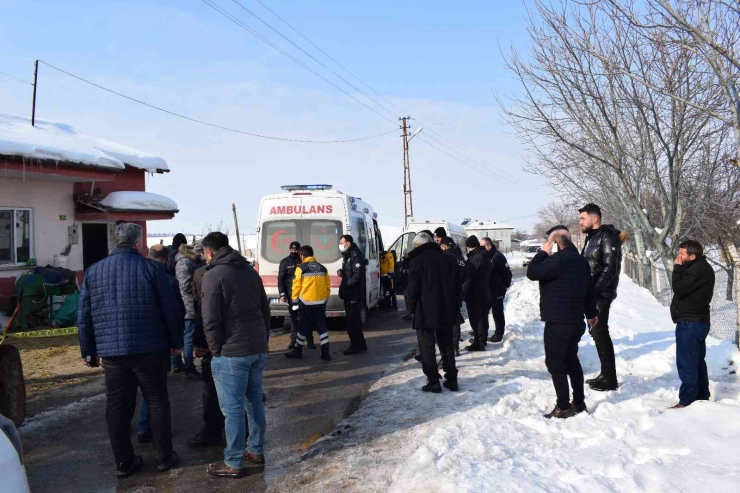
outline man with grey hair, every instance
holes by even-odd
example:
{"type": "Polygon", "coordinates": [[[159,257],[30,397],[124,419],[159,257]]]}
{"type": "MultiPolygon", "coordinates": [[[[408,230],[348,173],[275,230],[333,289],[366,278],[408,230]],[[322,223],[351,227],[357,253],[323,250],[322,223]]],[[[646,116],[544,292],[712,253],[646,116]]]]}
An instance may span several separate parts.
{"type": "Polygon", "coordinates": [[[105,367],[106,405],[106,423],[119,477],[128,477],[144,464],[141,456],[135,455],[130,438],[130,426],[136,403],[136,393],[139,386],[149,407],[158,471],[167,471],[179,461],[178,456],[172,449],[170,405],[167,388],[167,375],[170,353],[182,349],[184,320],[179,292],[173,285],[163,264],[145,258],[141,255],[142,227],[132,223],[124,223],[117,226],[115,234],[116,247],[108,257],[93,265],[86,271],[80,295],[78,314],[79,339],[82,358],[88,366],[98,366],[101,357],[105,367]]]}
{"type": "Polygon", "coordinates": [[[413,327],[417,332],[423,370],[427,378],[427,384],[422,387],[423,392],[442,393],[435,355],[435,342],[439,347],[442,358],[445,379],[444,386],[453,392],[458,390],[457,372],[452,337],[452,328],[457,321],[460,283],[458,279],[459,273],[457,263],[443,252],[441,248],[427,232],[420,232],[414,239],[415,248],[409,254],[409,281],[406,293],[406,301],[409,311],[413,316],[413,327]]]}
{"type": "Polygon", "coordinates": [[[569,232],[565,226],[556,226],[547,232],[549,236],[548,241],[532,260],[527,270],[527,277],[540,283],[540,305],[541,319],[545,322],[544,341],[546,359],[545,364],[552,378],[557,397],[557,403],[552,412],[543,415],[547,418],[568,418],[587,410],[585,402],[583,371],[578,358],[578,345],[586,329],[584,322],[584,313],[590,328],[598,322],[596,304],[588,261],[580,255],[570,238],[569,232]],[[573,400],[571,404],[568,384],[569,377],[573,392],[573,400]]]}

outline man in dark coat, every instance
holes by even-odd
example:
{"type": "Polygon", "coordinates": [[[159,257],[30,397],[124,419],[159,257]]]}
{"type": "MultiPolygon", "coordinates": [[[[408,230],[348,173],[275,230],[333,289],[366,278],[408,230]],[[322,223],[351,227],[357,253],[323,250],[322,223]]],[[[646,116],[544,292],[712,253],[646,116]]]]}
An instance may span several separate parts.
{"type": "Polygon", "coordinates": [[[246,460],[255,464],[264,465],[264,436],[266,425],[263,401],[262,379],[267,356],[270,326],[270,308],[261,279],[245,258],[229,246],[227,236],[218,231],[207,235],[202,242],[208,268],[202,279],[201,307],[205,334],[212,356],[211,367],[221,409],[225,417],[226,439],[227,443],[223,461],[210,464],[207,469],[208,473],[215,476],[237,478],[243,476],[242,463],[246,460]],[[243,417],[245,408],[248,416],[249,428],[248,439],[243,417]]]}
{"type": "Polygon", "coordinates": [[[617,294],[622,258],[621,244],[625,236],[612,225],[601,225],[601,209],[596,204],[588,204],[579,210],[579,222],[583,233],[587,234],[586,242],[581,253],[589,263],[599,314],[599,323],[590,330],[601,364],[601,373],[596,378],[586,381],[593,390],[602,391],[616,390],[618,386],[614,349],[609,330],[609,318],[611,305],[617,294]]]}
{"type": "Polygon", "coordinates": [[[485,248],[481,247],[477,237],[473,235],[465,240],[468,251],[468,265],[471,277],[470,287],[465,298],[470,324],[474,334],[474,342],[465,349],[471,351],[484,351],[487,343],[489,325],[488,320],[488,313],[491,299],[490,290],[490,279],[492,268],[491,260],[485,248]]]}
{"type": "Polygon", "coordinates": [[[357,354],[367,350],[367,346],[362,329],[361,311],[365,302],[365,272],[366,262],[364,256],[355,243],[352,235],[343,235],[340,239],[339,247],[343,257],[343,265],[338,274],[341,279],[339,290],[339,297],[344,301],[346,329],[350,340],[350,346],[342,353],[346,355],[357,354]]]}
{"type": "Polygon", "coordinates": [[[446,237],[442,242],[440,246],[445,254],[451,257],[457,266],[456,287],[458,294],[458,308],[453,327],[453,333],[452,337],[455,356],[460,356],[459,349],[459,344],[461,337],[461,324],[465,322],[461,314],[461,308],[466,294],[470,288],[471,278],[467,263],[458,248],[454,241],[451,237],[446,237]]]}
{"type": "Polygon", "coordinates": [[[485,243],[485,247],[491,257],[492,269],[490,281],[491,297],[491,310],[495,325],[495,331],[492,337],[487,340],[493,343],[501,343],[505,332],[505,320],[504,301],[506,292],[511,285],[512,275],[508,262],[504,254],[497,249],[495,243],[489,238],[484,238],[485,243]]]}
{"type": "Polygon", "coordinates": [[[435,356],[435,336],[442,358],[445,379],[444,386],[453,391],[458,391],[458,386],[452,337],[452,326],[456,323],[459,308],[458,267],[455,261],[449,256],[444,254],[439,246],[433,240],[431,236],[425,233],[418,233],[414,239],[415,248],[410,253],[409,284],[406,294],[406,301],[413,316],[413,327],[416,331],[420,349],[423,369],[428,383],[421,388],[425,392],[441,393],[441,389],[435,356]]]}
{"type": "Polygon", "coordinates": [[[676,361],[681,382],[678,404],[672,408],[685,408],[697,400],[710,400],[708,372],[705,360],[706,352],[706,341],[710,328],[710,304],[713,296],[715,280],[715,273],[703,254],[703,247],[698,241],[688,240],[679,245],[679,253],[676,259],[672,276],[672,284],[674,296],[671,305],[671,315],[676,327],[676,361]]]}
{"type": "Polygon", "coordinates": [[[547,368],[551,375],[557,396],[557,403],[553,411],[545,415],[546,418],[568,418],[587,410],[584,395],[583,371],[578,358],[578,344],[585,331],[584,314],[591,328],[597,321],[597,311],[588,263],[579,253],[571,241],[567,229],[561,227],[551,231],[548,241],[532,260],[527,270],[527,277],[540,283],[540,306],[541,318],[545,323],[544,340],[547,368]],[[573,403],[569,401],[568,376],[573,390],[573,403]],[[554,254],[554,244],[559,248],[554,254]]]}
{"type": "Polygon", "coordinates": [[[142,257],[139,249],[142,241],[142,227],[132,223],[124,223],[117,226],[115,234],[116,247],[108,257],[90,267],[85,274],[80,296],[78,315],[78,333],[82,357],[88,366],[98,366],[101,357],[105,367],[106,405],[106,422],[119,477],[127,477],[144,464],[141,456],[135,455],[130,438],[130,424],[135,410],[137,387],[141,388],[143,396],[149,406],[158,470],[166,471],[178,462],[178,455],[172,449],[170,405],[167,388],[167,374],[170,354],[182,349],[184,320],[179,294],[162,264],[142,257]]]}
{"type": "MultiPolygon", "coordinates": [[[[296,346],[296,340],[299,328],[299,311],[291,309],[295,300],[291,300],[293,280],[294,280],[296,267],[301,264],[301,259],[299,251],[301,247],[300,242],[294,241],[289,245],[290,254],[282,260],[279,265],[278,278],[278,288],[281,301],[287,304],[290,311],[291,323],[291,330],[289,349],[293,350],[296,346]]],[[[307,336],[307,344],[309,348],[314,349],[316,348],[313,338],[313,329],[307,336]]]]}

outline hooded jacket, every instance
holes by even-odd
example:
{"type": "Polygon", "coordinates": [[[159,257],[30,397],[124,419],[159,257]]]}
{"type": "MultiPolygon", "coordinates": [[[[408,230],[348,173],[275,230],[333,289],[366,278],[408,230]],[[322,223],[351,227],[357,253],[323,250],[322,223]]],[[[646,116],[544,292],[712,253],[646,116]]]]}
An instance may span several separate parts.
{"type": "Polygon", "coordinates": [[[187,245],[180,245],[178,253],[175,257],[175,272],[185,309],[185,320],[191,320],[200,318],[200,314],[196,309],[195,299],[193,295],[193,278],[194,272],[205,264],[195,251],[193,246],[187,245]]]}
{"type": "Polygon", "coordinates": [[[588,262],[594,282],[593,286],[596,297],[612,300],[616,299],[619,280],[621,270],[622,252],[621,245],[626,235],[611,225],[603,225],[597,230],[593,230],[588,233],[586,243],[581,253],[588,262]]]}
{"type": "Polygon", "coordinates": [[[343,252],[343,265],[340,274],[342,279],[339,289],[339,297],[345,301],[360,301],[364,300],[365,284],[365,259],[362,253],[354,242],[349,251],[343,252]]]}
{"type": "Polygon", "coordinates": [[[491,302],[490,283],[490,278],[492,270],[492,265],[491,258],[485,248],[479,246],[468,253],[468,265],[471,277],[470,287],[467,292],[465,298],[466,303],[482,306],[489,306],[491,302]]]}
{"type": "Polygon", "coordinates": [[[267,352],[270,327],[270,309],[261,278],[242,256],[228,245],[215,252],[202,280],[201,294],[203,325],[209,348],[214,357],[222,356],[231,357],[248,356],[267,352]]]}
{"type": "Polygon", "coordinates": [[[710,304],[713,296],[715,280],[715,272],[703,255],[694,261],[683,265],[675,264],[672,276],[673,297],[670,309],[672,318],[674,323],[684,320],[708,324],[710,323],[710,304]]]}
{"type": "Polygon", "coordinates": [[[331,292],[330,278],[327,270],[322,264],[318,263],[314,257],[307,257],[299,266],[295,268],[295,273],[292,288],[291,300],[296,300],[305,305],[319,305],[326,304],[331,292]]]}
{"type": "Polygon", "coordinates": [[[457,321],[459,307],[458,277],[458,266],[451,256],[446,255],[436,243],[426,243],[418,246],[409,253],[409,276],[408,285],[405,296],[408,312],[414,315],[413,322],[413,329],[431,329],[452,327],[457,321]]]}

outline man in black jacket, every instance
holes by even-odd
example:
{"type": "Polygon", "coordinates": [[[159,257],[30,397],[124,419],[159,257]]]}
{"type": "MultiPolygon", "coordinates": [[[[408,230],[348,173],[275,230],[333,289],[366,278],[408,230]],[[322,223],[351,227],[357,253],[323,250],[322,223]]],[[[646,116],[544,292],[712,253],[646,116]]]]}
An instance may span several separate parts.
{"type": "Polygon", "coordinates": [[[456,287],[458,294],[458,308],[452,331],[453,333],[452,338],[455,356],[460,356],[459,349],[459,344],[461,337],[461,324],[465,322],[461,314],[461,308],[466,294],[470,288],[471,278],[467,263],[458,248],[454,241],[451,237],[445,237],[440,246],[444,253],[453,259],[457,267],[456,287]]]}
{"type": "Polygon", "coordinates": [[[444,386],[452,391],[458,391],[457,374],[452,339],[452,326],[456,321],[459,307],[458,274],[458,267],[452,257],[444,254],[439,246],[433,240],[431,236],[425,233],[418,233],[414,239],[415,248],[410,252],[409,283],[406,295],[406,300],[409,310],[413,315],[413,327],[417,332],[424,374],[427,378],[427,384],[422,387],[423,392],[441,393],[441,389],[435,356],[435,336],[442,358],[445,379],[444,386]]]}
{"type": "Polygon", "coordinates": [[[571,241],[567,229],[561,227],[550,232],[549,240],[532,260],[527,270],[527,278],[540,282],[540,306],[541,318],[545,323],[544,339],[547,368],[551,375],[557,396],[557,403],[553,411],[545,415],[546,418],[568,418],[587,410],[584,395],[583,371],[578,358],[578,343],[585,332],[584,313],[588,321],[588,325],[592,326],[598,322],[596,306],[588,262],[580,255],[571,241]],[[568,376],[573,390],[573,403],[569,399],[568,376]],[[558,245],[558,251],[553,253],[553,244],[558,245]]]}
{"type": "Polygon", "coordinates": [[[708,374],[705,360],[706,352],[706,341],[710,328],[710,305],[713,295],[716,274],[703,255],[703,247],[698,241],[689,240],[679,244],[679,253],[676,259],[672,276],[672,284],[674,295],[671,305],[671,315],[676,327],[676,361],[681,382],[679,397],[680,402],[672,408],[685,408],[697,400],[708,400],[710,396],[708,374]]]}
{"type": "Polygon", "coordinates": [[[492,269],[490,281],[491,297],[491,309],[495,325],[495,331],[493,336],[487,340],[493,343],[501,343],[503,339],[505,328],[505,322],[504,301],[506,292],[511,285],[512,275],[508,262],[504,254],[499,251],[496,246],[490,238],[484,238],[485,247],[491,257],[492,269]]]}
{"type": "MultiPolygon", "coordinates": [[[[299,323],[299,311],[290,309],[295,301],[291,299],[292,291],[292,286],[295,275],[295,269],[301,262],[299,251],[301,247],[300,242],[294,241],[289,245],[290,255],[282,259],[279,265],[278,278],[278,286],[281,302],[285,303],[289,306],[292,326],[291,327],[290,343],[288,349],[295,349],[299,323]]],[[[315,349],[312,329],[307,338],[307,344],[310,349],[315,349]]]]}
{"type": "Polygon", "coordinates": [[[367,346],[362,329],[361,311],[365,300],[365,259],[363,254],[355,243],[352,235],[343,235],[340,239],[339,248],[343,256],[343,265],[338,274],[341,278],[339,293],[340,298],[344,301],[346,329],[350,340],[350,345],[342,354],[349,355],[357,354],[367,350],[367,346]]]}
{"type": "Polygon", "coordinates": [[[474,334],[474,342],[465,349],[471,351],[484,351],[487,343],[489,325],[488,320],[488,313],[491,301],[490,286],[490,279],[492,268],[490,257],[485,248],[481,247],[477,237],[473,235],[465,240],[468,251],[468,265],[471,277],[470,287],[465,298],[470,324],[474,334]]]}
{"type": "Polygon", "coordinates": [[[616,371],[614,348],[609,332],[609,317],[611,304],[617,296],[617,289],[621,268],[622,253],[621,249],[622,237],[621,232],[611,225],[601,225],[601,210],[596,204],[588,204],[579,210],[579,222],[583,233],[587,233],[587,240],[581,253],[589,263],[599,314],[599,323],[590,330],[601,364],[601,374],[595,378],[586,381],[593,390],[602,391],[616,390],[618,386],[616,371]]]}
{"type": "Polygon", "coordinates": [[[263,444],[266,425],[262,394],[262,377],[267,356],[270,326],[270,308],[261,279],[257,273],[241,255],[229,246],[227,236],[219,232],[207,234],[202,243],[208,267],[202,281],[201,307],[204,329],[210,352],[213,356],[211,366],[221,409],[225,417],[226,437],[227,444],[223,461],[210,464],[207,469],[208,473],[215,476],[237,478],[243,476],[242,464],[244,460],[260,465],[264,464],[263,444]],[[250,428],[248,439],[243,417],[246,408],[250,428]]]}

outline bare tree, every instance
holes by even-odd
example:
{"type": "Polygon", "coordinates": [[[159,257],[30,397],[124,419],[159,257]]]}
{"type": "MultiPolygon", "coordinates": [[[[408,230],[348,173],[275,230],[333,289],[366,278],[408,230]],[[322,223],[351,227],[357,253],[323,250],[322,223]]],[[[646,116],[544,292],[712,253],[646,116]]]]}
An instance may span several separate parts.
{"type": "Polygon", "coordinates": [[[517,229],[512,233],[511,238],[514,240],[522,241],[526,240],[530,238],[530,235],[525,231],[517,229]]]}

